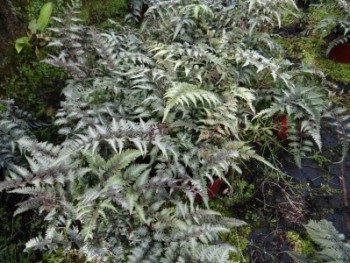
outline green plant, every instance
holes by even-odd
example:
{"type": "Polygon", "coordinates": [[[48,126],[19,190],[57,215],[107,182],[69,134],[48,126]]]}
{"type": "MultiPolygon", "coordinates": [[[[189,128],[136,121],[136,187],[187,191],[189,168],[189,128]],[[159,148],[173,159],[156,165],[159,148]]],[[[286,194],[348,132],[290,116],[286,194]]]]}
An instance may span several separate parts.
{"type": "Polygon", "coordinates": [[[37,20],[33,20],[29,23],[28,28],[29,30],[27,34],[29,36],[26,36],[16,39],[15,43],[15,47],[18,53],[20,53],[24,47],[29,46],[31,46],[30,42],[34,37],[40,41],[41,40],[48,41],[48,39],[42,34],[46,27],[47,27],[53,8],[53,3],[49,2],[44,5],[43,5],[41,9],[40,14],[37,20]]]}
{"type": "Polygon", "coordinates": [[[88,24],[99,24],[105,21],[109,18],[123,18],[124,14],[126,14],[128,10],[127,0],[102,0],[98,1],[90,0],[81,0],[82,6],[81,10],[82,14],[81,15],[88,24]]]}
{"type": "Polygon", "coordinates": [[[0,249],[0,260],[1,262],[14,263],[28,263],[33,262],[33,258],[34,258],[33,254],[29,253],[23,253],[23,251],[19,251],[19,249],[14,246],[8,246],[8,247],[0,249]]]}
{"type": "Polygon", "coordinates": [[[305,256],[295,253],[290,252],[288,253],[298,262],[348,262],[350,259],[350,244],[345,241],[345,236],[339,233],[332,224],[332,223],[326,220],[319,221],[310,221],[308,224],[304,225],[308,234],[312,240],[321,250],[315,250],[316,255],[311,258],[306,258],[305,256]]]}
{"type": "Polygon", "coordinates": [[[312,159],[317,162],[320,166],[324,166],[330,163],[330,160],[326,157],[322,155],[318,154],[320,153],[315,153],[312,157],[311,155],[311,159],[312,159]]]}
{"type": "Polygon", "coordinates": [[[21,154],[18,150],[16,146],[16,141],[21,138],[25,136],[29,137],[33,137],[33,130],[41,126],[42,124],[34,119],[30,114],[26,112],[21,110],[15,105],[13,100],[7,101],[2,100],[0,103],[2,105],[6,105],[6,110],[0,112],[0,170],[5,169],[16,163],[19,164],[21,160],[21,154]]]}
{"type": "Polygon", "coordinates": [[[19,64],[14,74],[4,82],[4,87],[6,84],[6,91],[5,96],[8,98],[13,98],[20,107],[25,110],[33,113],[33,115],[41,117],[49,117],[53,114],[48,111],[51,106],[54,109],[58,107],[60,98],[59,94],[63,88],[59,86],[63,84],[67,77],[67,73],[62,70],[42,62],[37,61],[44,58],[44,52],[42,52],[38,58],[33,53],[28,50],[24,50],[17,58],[19,64]]]}
{"type": "MultiPolygon", "coordinates": [[[[20,203],[15,215],[35,208],[48,223],[45,233],[27,242],[27,248],[77,254],[88,261],[115,262],[230,262],[230,255],[236,248],[221,242],[220,235],[246,223],[239,220],[225,217],[209,208],[206,183],[220,177],[231,188],[230,176],[245,173],[244,164],[251,160],[270,171],[278,169],[258,154],[259,149],[252,139],[263,134],[257,132],[261,126],[264,136],[271,136],[269,118],[276,113],[286,112],[290,119],[291,131],[295,130],[293,149],[300,161],[301,150],[308,150],[314,145],[305,143],[304,137],[312,138],[320,147],[319,129],[324,102],[324,95],[314,82],[314,78],[300,69],[290,70],[291,64],[280,56],[279,48],[267,33],[266,22],[271,27],[279,25],[280,16],[295,10],[293,1],[260,1],[241,1],[235,6],[229,1],[204,0],[150,1],[141,31],[115,23],[115,30],[103,31],[81,25],[77,9],[70,7],[64,17],[55,19],[60,26],[52,29],[56,36],[49,45],[57,52],[49,56],[45,61],[68,72],[71,77],[63,91],[65,97],[54,121],[65,141],[58,145],[24,137],[18,140],[18,146],[25,153],[29,168],[12,164],[6,181],[0,183],[0,189],[29,196],[27,200],[20,203]],[[196,195],[201,195],[204,205],[200,208],[194,202],[196,195]]],[[[252,188],[243,182],[237,187],[245,199],[251,196],[242,194],[247,189],[251,194],[252,188]]]]}
{"type": "Polygon", "coordinates": [[[296,253],[303,254],[309,256],[309,257],[314,255],[315,251],[314,245],[312,243],[310,239],[304,239],[297,233],[293,231],[288,231],[286,235],[288,242],[290,242],[293,247],[293,251],[296,253]]]}
{"type": "Polygon", "coordinates": [[[328,55],[332,49],[334,47],[339,44],[348,42],[350,37],[349,33],[350,29],[350,5],[346,1],[342,0],[336,0],[335,2],[337,10],[333,16],[329,16],[328,10],[327,12],[328,14],[325,19],[321,20],[317,25],[314,30],[319,33],[322,38],[327,37],[330,35],[335,35],[334,39],[332,39],[327,48],[326,53],[328,55]]]}

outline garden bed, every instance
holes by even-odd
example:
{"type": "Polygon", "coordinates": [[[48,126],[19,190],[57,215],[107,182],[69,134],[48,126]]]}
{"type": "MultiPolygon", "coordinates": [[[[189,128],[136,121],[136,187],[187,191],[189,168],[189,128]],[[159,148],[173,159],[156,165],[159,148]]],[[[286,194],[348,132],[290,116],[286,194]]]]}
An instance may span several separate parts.
{"type": "MultiPolygon", "coordinates": [[[[321,5],[319,9],[309,5],[300,15],[291,0],[269,1],[266,6],[260,1],[241,1],[233,3],[184,1],[172,2],[170,8],[161,2],[86,0],[84,6],[60,7],[54,12],[62,18],[51,21],[51,32],[42,27],[38,38],[32,34],[31,43],[15,54],[13,45],[0,49],[11,62],[0,66],[2,72],[0,102],[0,135],[1,201],[0,214],[10,222],[4,225],[0,238],[0,259],[28,262],[39,260],[46,262],[161,262],[293,262],[293,254],[319,260],[319,245],[305,230],[306,224],[312,220],[328,219],[345,237],[350,237],[350,225],[348,201],[350,190],[350,154],[346,147],[350,140],[349,94],[350,88],[350,65],[337,63],[326,57],[327,41],[312,30],[325,18],[329,8],[331,15],[340,13],[336,6],[321,5]],[[30,253],[19,252],[26,246],[30,253]],[[107,20],[116,17],[118,22],[107,20]],[[126,14],[126,20],[119,19],[126,14]]],[[[37,19],[42,2],[28,3],[26,17],[37,19]]],[[[8,28],[1,28],[11,45],[23,33],[20,29],[11,35],[8,28]]],[[[65,1],[55,0],[56,5],[65,1]]]]}

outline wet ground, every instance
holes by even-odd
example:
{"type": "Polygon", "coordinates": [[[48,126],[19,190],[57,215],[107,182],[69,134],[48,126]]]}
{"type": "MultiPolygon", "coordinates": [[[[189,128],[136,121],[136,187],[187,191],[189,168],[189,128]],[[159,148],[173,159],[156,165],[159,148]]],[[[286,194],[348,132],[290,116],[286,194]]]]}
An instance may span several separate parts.
{"type": "Polygon", "coordinates": [[[289,256],[283,252],[291,249],[290,245],[285,237],[286,231],[294,231],[298,233],[303,232],[302,224],[306,223],[310,220],[315,220],[326,219],[332,222],[339,232],[345,234],[349,239],[350,233],[347,223],[350,218],[349,208],[344,205],[344,193],[341,178],[344,177],[346,188],[348,194],[346,198],[350,201],[350,156],[349,151],[343,162],[340,162],[341,158],[339,154],[342,150],[341,146],[338,142],[336,133],[331,127],[324,127],[322,132],[323,140],[323,152],[312,159],[307,159],[303,160],[301,169],[297,167],[288,160],[284,161],[284,168],[286,173],[291,177],[292,181],[301,186],[297,192],[286,195],[279,193],[273,198],[267,199],[266,202],[274,205],[275,217],[279,220],[273,224],[267,221],[271,220],[271,210],[266,211],[266,219],[267,225],[253,231],[250,236],[251,245],[249,250],[251,262],[259,263],[268,262],[293,262],[289,256]]]}

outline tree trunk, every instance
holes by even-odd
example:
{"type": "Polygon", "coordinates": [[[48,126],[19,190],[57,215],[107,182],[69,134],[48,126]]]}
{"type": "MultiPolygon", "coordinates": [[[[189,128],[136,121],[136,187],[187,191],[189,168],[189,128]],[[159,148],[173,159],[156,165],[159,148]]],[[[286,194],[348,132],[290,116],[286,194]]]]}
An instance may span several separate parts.
{"type": "MultiPolygon", "coordinates": [[[[16,13],[15,4],[10,0],[5,0],[1,3],[0,12],[0,65],[0,76],[5,77],[6,73],[10,73],[14,65],[12,58],[15,51],[14,48],[14,43],[15,39],[25,34],[26,26],[26,22],[20,19],[16,13]]],[[[17,4],[22,4],[20,0],[17,4]]],[[[3,81],[0,79],[0,83],[3,81]]]]}

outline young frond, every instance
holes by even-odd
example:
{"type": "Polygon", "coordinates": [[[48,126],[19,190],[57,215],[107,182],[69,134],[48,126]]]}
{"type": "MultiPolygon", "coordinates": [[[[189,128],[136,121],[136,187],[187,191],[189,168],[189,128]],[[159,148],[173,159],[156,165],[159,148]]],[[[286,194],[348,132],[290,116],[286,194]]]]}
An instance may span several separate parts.
{"type": "Polygon", "coordinates": [[[323,262],[346,262],[350,260],[350,244],[344,241],[345,238],[343,234],[338,233],[338,232],[330,221],[322,220],[318,222],[314,221],[310,221],[308,224],[304,225],[308,234],[315,243],[319,245],[322,249],[321,251],[317,251],[317,253],[321,258],[323,262]]]}
{"type": "Polygon", "coordinates": [[[186,83],[173,83],[173,88],[169,89],[166,93],[164,97],[168,99],[164,113],[163,122],[166,120],[167,116],[171,109],[180,104],[182,106],[189,106],[192,102],[197,108],[197,103],[200,102],[203,104],[207,103],[210,106],[215,106],[221,103],[215,93],[199,88],[194,85],[186,83]]]}

